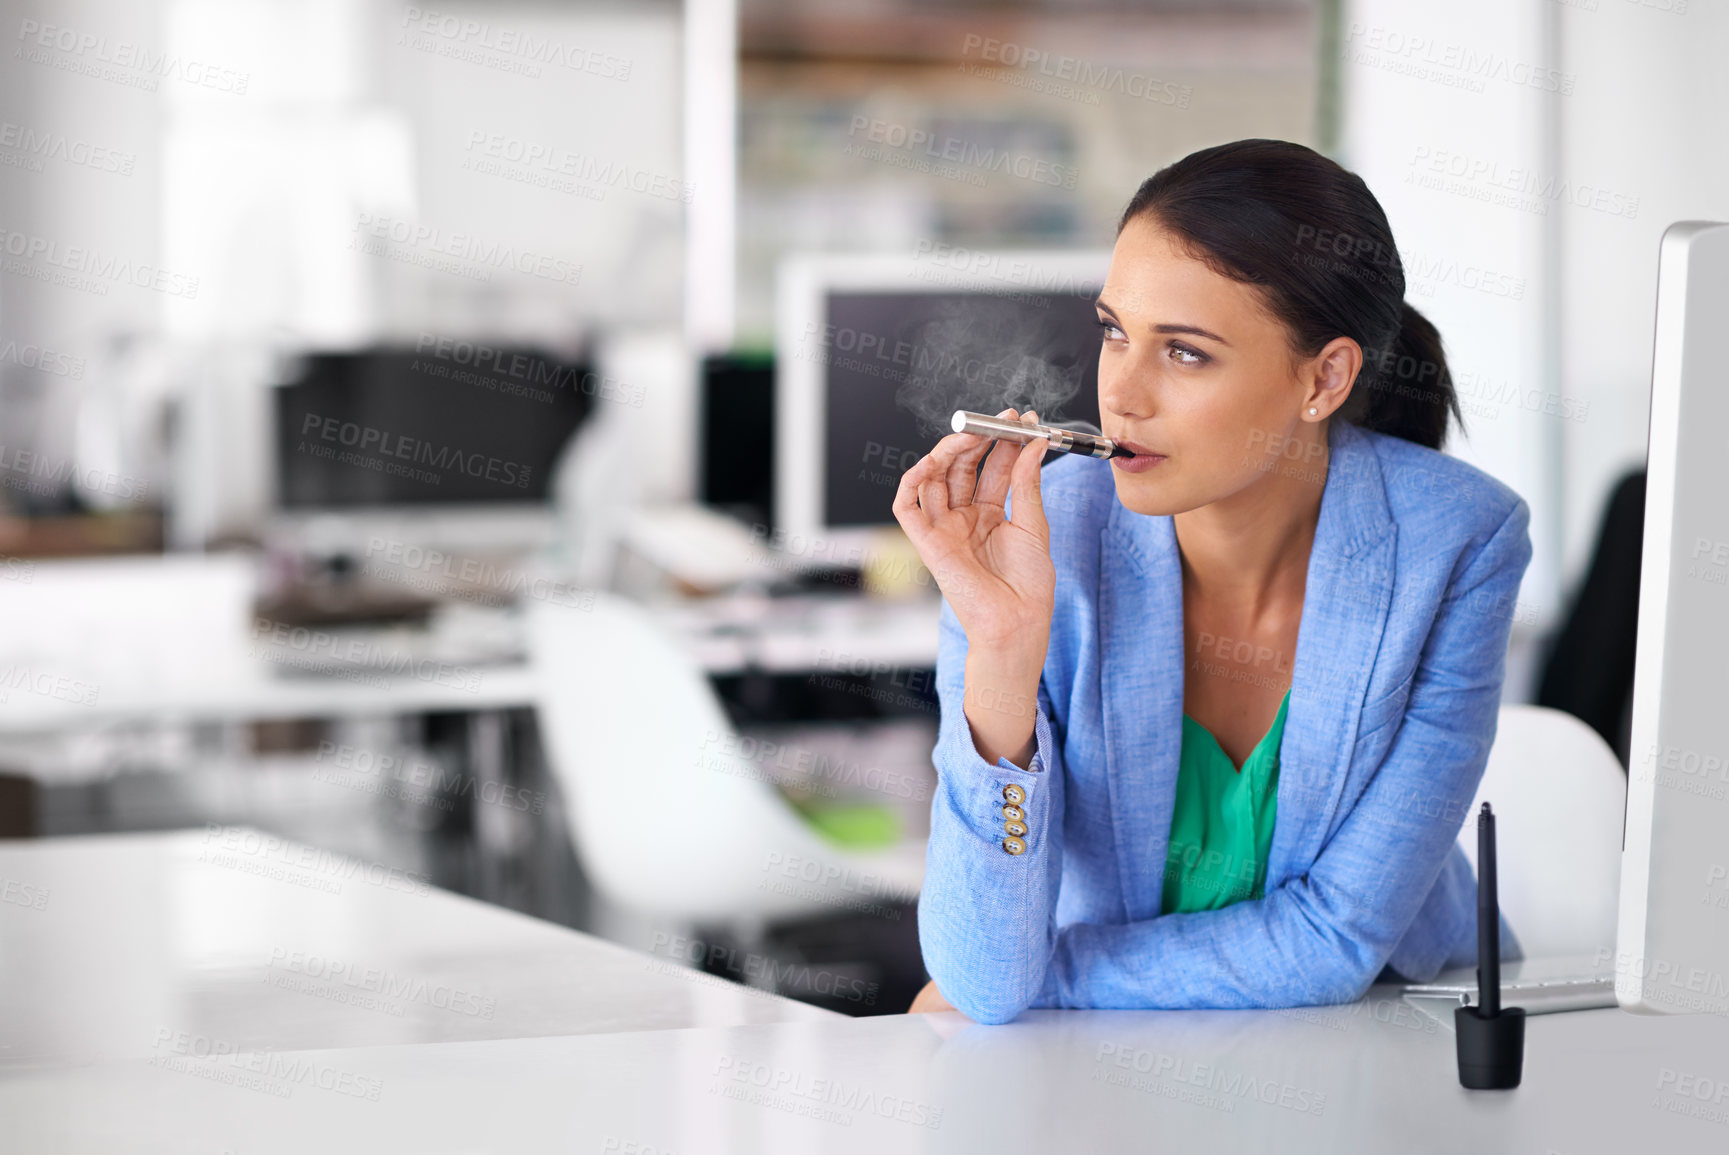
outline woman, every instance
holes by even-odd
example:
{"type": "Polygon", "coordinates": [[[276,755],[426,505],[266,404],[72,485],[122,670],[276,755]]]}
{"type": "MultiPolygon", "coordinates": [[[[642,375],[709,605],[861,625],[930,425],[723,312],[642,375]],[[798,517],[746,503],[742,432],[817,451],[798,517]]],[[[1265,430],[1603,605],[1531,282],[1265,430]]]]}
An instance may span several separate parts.
{"type": "Polygon", "coordinates": [[[938,684],[942,709],[927,873],[918,916],[930,984],[913,1010],[957,1009],[979,1022],[1004,1023],[1029,1007],[1169,1008],[1285,1006],[1353,1001],[1387,968],[1415,981],[1475,958],[1475,879],[1456,841],[1494,738],[1512,607],[1530,554],[1527,505],[1509,488],[1439,450],[1458,408],[1436,330],[1403,300],[1404,277],[1385,215],[1362,181],[1312,150],[1284,141],[1246,140],[1197,152],[1146,180],[1125,210],[1098,310],[1102,337],[1098,381],[1102,431],[1136,453],[1129,459],[1060,458],[1042,472],[1043,441],[1017,447],[962,433],[946,437],[901,479],[894,512],[944,593],[938,684]],[[1044,502],[1070,512],[1048,525],[1044,502]]]}

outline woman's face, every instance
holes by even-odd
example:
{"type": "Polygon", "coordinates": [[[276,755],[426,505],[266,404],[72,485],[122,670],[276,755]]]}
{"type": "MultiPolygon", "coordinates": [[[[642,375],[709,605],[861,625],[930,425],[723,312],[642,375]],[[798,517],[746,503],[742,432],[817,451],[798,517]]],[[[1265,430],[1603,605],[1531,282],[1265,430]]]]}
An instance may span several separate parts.
{"type": "Polygon", "coordinates": [[[1182,513],[1265,484],[1307,479],[1324,486],[1326,465],[1324,419],[1344,397],[1321,403],[1310,397],[1314,366],[1294,354],[1285,325],[1270,313],[1258,289],[1221,275],[1187,252],[1148,214],[1125,226],[1117,240],[1098,310],[1103,336],[1099,369],[1099,400],[1102,432],[1137,452],[1137,458],[1112,460],[1116,492],[1124,507],[1149,516],[1182,513]],[[1304,419],[1309,404],[1321,404],[1320,420],[1304,419]]]}

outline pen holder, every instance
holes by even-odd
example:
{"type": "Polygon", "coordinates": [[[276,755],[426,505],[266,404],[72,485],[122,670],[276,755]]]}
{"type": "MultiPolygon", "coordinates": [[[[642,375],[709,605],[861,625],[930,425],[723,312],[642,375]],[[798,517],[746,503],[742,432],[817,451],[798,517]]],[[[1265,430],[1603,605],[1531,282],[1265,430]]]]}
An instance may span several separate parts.
{"type": "Polygon", "coordinates": [[[1496,1015],[1485,1017],[1477,1006],[1462,1006],[1455,1009],[1456,1049],[1460,1084],[1469,1089],[1508,1089],[1517,1087],[1521,1083],[1524,1034],[1526,1013],[1523,1007],[1505,1007],[1496,1015]]]}

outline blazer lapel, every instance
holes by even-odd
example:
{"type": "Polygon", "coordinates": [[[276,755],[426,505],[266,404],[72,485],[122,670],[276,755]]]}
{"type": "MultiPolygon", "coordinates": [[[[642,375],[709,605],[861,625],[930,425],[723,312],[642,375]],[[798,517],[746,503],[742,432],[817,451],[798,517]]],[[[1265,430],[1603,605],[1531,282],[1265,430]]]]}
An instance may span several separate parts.
{"type": "Polygon", "coordinates": [[[1102,685],[1101,696],[1110,810],[1128,922],[1157,917],[1161,901],[1166,848],[1172,819],[1182,731],[1184,656],[1181,567],[1172,518],[1137,514],[1114,502],[1105,532],[1100,567],[1099,622],[1102,685]]]}
{"type": "Polygon", "coordinates": [[[1397,531],[1388,506],[1378,457],[1365,437],[1351,426],[1335,422],[1330,439],[1329,469],[1307,575],[1290,699],[1280,751],[1280,773],[1276,817],[1265,886],[1268,891],[1308,871],[1331,831],[1352,758],[1361,710],[1390,610],[1397,531]]]}
{"type": "MultiPolygon", "coordinates": [[[[1329,834],[1351,761],[1358,717],[1390,608],[1395,538],[1378,459],[1362,434],[1342,422],[1331,429],[1329,469],[1307,575],[1290,700],[1281,745],[1277,814],[1265,885],[1268,891],[1307,870],[1329,834]]],[[[1114,503],[1101,540],[1098,630],[1107,781],[1126,920],[1137,921],[1158,916],[1180,756],[1185,672],[1181,565],[1172,517],[1136,514],[1114,503]]]]}

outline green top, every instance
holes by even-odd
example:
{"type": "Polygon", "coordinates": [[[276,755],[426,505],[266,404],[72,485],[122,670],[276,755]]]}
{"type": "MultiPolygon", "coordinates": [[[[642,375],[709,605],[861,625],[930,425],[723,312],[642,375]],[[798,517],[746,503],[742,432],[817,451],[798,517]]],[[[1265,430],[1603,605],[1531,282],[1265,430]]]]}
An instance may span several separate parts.
{"type": "Polygon", "coordinates": [[[1211,732],[1184,713],[1178,779],[1162,893],[1161,914],[1218,909],[1262,894],[1276,811],[1280,745],[1289,697],[1288,690],[1270,728],[1238,770],[1211,732]]]}

